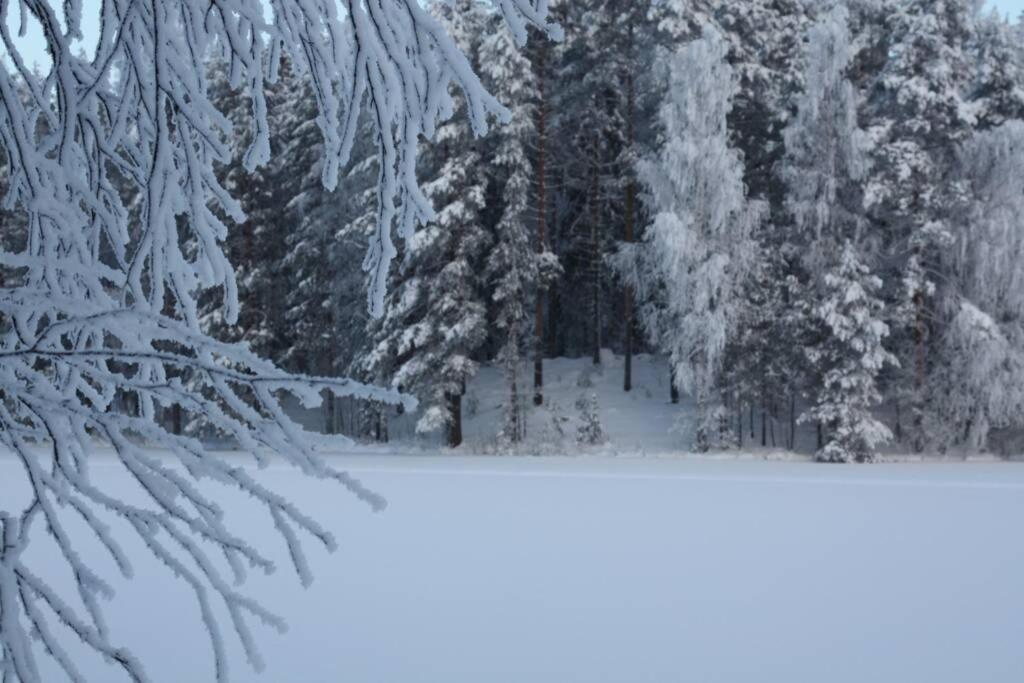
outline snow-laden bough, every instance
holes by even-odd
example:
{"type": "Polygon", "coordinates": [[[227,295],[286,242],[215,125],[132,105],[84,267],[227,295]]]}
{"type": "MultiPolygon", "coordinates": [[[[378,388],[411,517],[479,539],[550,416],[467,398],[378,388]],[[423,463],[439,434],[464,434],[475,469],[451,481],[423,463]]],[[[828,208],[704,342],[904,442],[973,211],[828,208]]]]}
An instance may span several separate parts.
{"type": "MultiPolygon", "coordinates": [[[[4,208],[21,218],[0,248],[0,444],[20,462],[32,502],[22,511],[0,510],[0,681],[26,683],[41,681],[38,653],[49,655],[73,682],[85,680],[64,645],[70,633],[136,681],[150,681],[140,661],[111,640],[100,603],[113,589],[78,553],[64,516],[75,515],[89,528],[127,578],[132,562],[106,520],[114,517],[126,523],[160,562],[191,586],[213,647],[217,681],[227,680],[228,662],[213,604],[220,599],[253,666],[261,663],[248,623],[254,619],[281,629],[283,622],[237,589],[248,567],[270,573],[275,566],[248,541],[233,534],[219,505],[199,485],[200,479],[241,490],[266,508],[304,584],[311,580],[298,531],[333,549],[332,535],[294,505],[190,436],[170,433],[158,424],[161,412],[174,408],[214,426],[262,463],[275,454],[306,474],[336,480],[376,509],[385,501],[321,460],[280,406],[283,391],[317,404],[325,392],[395,403],[409,400],[399,394],[344,379],[290,376],[241,346],[218,343],[201,332],[196,301],[200,291],[221,287],[226,320],[237,320],[238,302],[233,271],[221,247],[230,223],[245,220],[240,207],[215,177],[213,163],[227,161],[230,124],[208,97],[206,75],[211,58],[227,63],[233,87],[244,87],[253,104],[253,142],[244,161],[251,170],[271,158],[264,85],[273,81],[283,55],[314,85],[325,143],[324,184],[332,189],[353,145],[361,108],[375,120],[380,153],[377,226],[366,261],[370,310],[379,316],[396,233],[405,239],[433,214],[415,179],[416,145],[453,111],[452,91],[462,92],[474,130],[483,133],[490,118],[507,119],[508,111],[481,86],[469,63],[433,16],[416,0],[105,0],[90,8],[101,20],[91,56],[82,53],[82,0],[0,0],[0,36],[10,62],[0,72],[0,140],[8,177],[4,208]],[[53,539],[74,578],[78,607],[34,572],[25,554],[31,538],[45,532],[53,539]],[[95,485],[89,475],[90,456],[99,442],[111,446],[118,463],[142,492],[145,503],[126,502],[95,485]],[[42,30],[51,63],[43,73],[30,68],[19,49],[21,35],[33,22],[42,30]],[[154,446],[173,455],[176,463],[154,455],[154,446]],[[209,553],[211,548],[226,558],[226,571],[209,553]]],[[[493,0],[521,45],[531,25],[557,39],[558,28],[547,20],[547,0],[493,0]]]]}

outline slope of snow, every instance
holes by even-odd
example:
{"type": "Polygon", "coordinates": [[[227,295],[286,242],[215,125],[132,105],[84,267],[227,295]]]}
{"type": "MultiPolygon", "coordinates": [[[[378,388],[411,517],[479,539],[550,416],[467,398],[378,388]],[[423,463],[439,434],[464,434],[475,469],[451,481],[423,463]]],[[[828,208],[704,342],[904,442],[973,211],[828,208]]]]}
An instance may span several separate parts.
{"type": "MultiPolygon", "coordinates": [[[[333,556],[309,546],[316,582],[308,592],[299,588],[265,516],[231,495],[222,499],[232,521],[280,560],[282,571],[273,577],[250,576],[249,590],[288,619],[291,630],[282,637],[256,628],[269,667],[259,676],[236,657],[232,681],[284,683],[567,683],[711,682],[861,683],[865,681],[1002,682],[1024,680],[1024,578],[1020,520],[1024,518],[1024,466],[1002,463],[823,466],[801,463],[620,458],[497,458],[341,455],[331,456],[389,499],[388,510],[375,515],[340,490],[274,466],[260,474],[337,533],[341,550],[333,556]]],[[[112,632],[144,657],[155,683],[212,680],[211,659],[194,602],[186,589],[131,544],[138,578],[114,582],[119,594],[110,607],[112,632]]],[[[62,565],[41,530],[27,560],[58,585],[62,565]]],[[[0,502],[15,510],[22,494],[16,462],[0,454],[0,502]]],[[[99,458],[92,474],[104,489],[135,498],[120,470],[99,458]]],[[[83,664],[89,681],[119,681],[116,669],[91,659],[83,664]]],[[[89,537],[79,536],[82,552],[112,577],[112,568],[89,537]]],[[[51,669],[43,680],[62,680],[51,669]]]]}
{"type": "MultiPolygon", "coordinates": [[[[567,358],[547,359],[544,363],[544,405],[538,408],[532,404],[532,364],[523,364],[519,374],[523,408],[527,417],[527,441],[514,450],[526,454],[562,454],[577,452],[576,431],[581,419],[576,403],[581,396],[597,396],[599,418],[609,441],[601,447],[583,449],[589,453],[678,454],[692,450],[694,405],[685,394],[678,405],[670,402],[669,366],[665,358],[648,355],[636,355],[633,366],[633,391],[623,392],[623,358],[605,350],[601,365],[594,365],[590,358],[567,358]]],[[[494,452],[508,393],[503,368],[484,365],[468,386],[464,402],[464,452],[494,452]]],[[[409,416],[392,416],[388,427],[393,444],[400,446],[416,445],[431,450],[441,445],[441,434],[417,435],[414,430],[415,419],[409,416]]],[[[802,450],[812,452],[814,435],[810,429],[802,429],[798,434],[802,450]]],[[[322,418],[296,412],[298,418],[309,428],[318,429],[322,418]]],[[[776,442],[779,447],[785,442],[785,417],[780,416],[776,429],[776,442]]],[[[750,442],[748,425],[744,436],[745,446],[750,442]]],[[[756,430],[758,446],[760,442],[759,414],[756,430]]]]}
{"type": "MultiPolygon", "coordinates": [[[[519,377],[523,408],[527,417],[526,441],[511,450],[530,455],[603,454],[657,456],[676,456],[693,453],[696,410],[693,400],[683,394],[678,405],[670,402],[669,368],[666,358],[643,354],[633,357],[633,391],[623,392],[623,358],[605,350],[601,365],[595,366],[589,358],[550,358],[544,361],[544,406],[537,408],[532,403],[532,364],[522,364],[519,377]],[[601,446],[580,448],[576,441],[576,431],[580,421],[577,399],[595,394],[600,420],[609,441],[601,446]]],[[[508,395],[503,368],[483,366],[468,386],[464,402],[464,444],[457,453],[505,453],[496,443],[508,395]]],[[[762,448],[762,413],[756,408],[752,417],[749,406],[743,407],[743,442],[738,452],[713,452],[703,457],[779,459],[808,459],[816,450],[817,436],[814,424],[797,425],[795,453],[785,450],[790,418],[788,405],[777,406],[777,416],[768,416],[764,430],[765,444],[762,448]]],[[[390,442],[385,450],[404,449],[434,451],[441,447],[442,436],[438,433],[423,435],[415,433],[416,415],[391,416],[389,423],[390,442]]],[[[881,449],[880,456],[888,460],[925,460],[978,458],[976,454],[952,451],[945,454],[929,453],[913,456],[899,452],[899,445],[881,449]]],[[[1002,455],[1024,455],[1024,433],[1014,441],[1009,434],[995,439],[1002,455]]],[[[310,430],[322,429],[323,415],[295,410],[291,412],[310,430]]],[[[896,425],[894,411],[881,411],[884,422],[892,428],[896,425]]],[[[731,428],[735,430],[737,414],[731,414],[731,428]]],[[[803,406],[797,405],[796,416],[803,412],[803,406]]]]}

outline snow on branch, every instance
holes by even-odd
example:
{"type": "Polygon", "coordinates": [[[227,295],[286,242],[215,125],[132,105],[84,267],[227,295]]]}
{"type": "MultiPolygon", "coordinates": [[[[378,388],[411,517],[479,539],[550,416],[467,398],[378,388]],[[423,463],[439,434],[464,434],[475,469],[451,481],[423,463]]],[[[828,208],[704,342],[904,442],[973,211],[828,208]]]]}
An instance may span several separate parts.
{"type": "MultiPolygon", "coordinates": [[[[245,220],[239,204],[214,176],[214,162],[228,162],[230,123],[208,97],[207,66],[212,59],[227,63],[232,86],[243,86],[251,99],[253,141],[244,162],[251,170],[271,158],[264,86],[274,80],[285,53],[314,87],[325,145],[324,184],[332,189],[352,149],[361,108],[374,118],[380,153],[377,228],[364,264],[371,277],[370,309],[380,314],[387,271],[395,253],[393,231],[406,238],[433,213],[415,178],[416,145],[453,111],[451,88],[462,91],[474,131],[484,133],[490,118],[507,119],[508,111],[483,88],[467,59],[419,0],[104,0],[84,10],[80,0],[0,2],[0,38],[10,62],[0,73],[0,146],[8,190],[2,205],[24,217],[24,236],[0,255],[0,445],[18,460],[31,501],[21,513],[0,510],[0,681],[40,682],[39,653],[51,657],[73,682],[85,680],[62,644],[70,634],[138,681],[149,681],[140,661],[111,642],[100,603],[113,589],[78,553],[66,517],[80,517],[126,578],[132,575],[132,562],[108,523],[114,517],[132,528],[152,555],[191,587],[211,639],[218,682],[228,678],[223,629],[214,616],[215,600],[226,607],[230,625],[256,669],[261,663],[249,626],[253,619],[281,629],[282,622],[236,589],[248,568],[271,573],[275,565],[247,540],[234,535],[216,498],[197,484],[203,479],[244,492],[266,509],[303,583],[311,581],[300,533],[333,550],[336,541],[315,520],[192,437],[161,427],[162,417],[173,410],[212,425],[263,464],[274,453],[308,475],[334,480],[377,509],[383,499],[322,461],[280,406],[283,391],[316,405],[325,392],[397,404],[407,398],[345,379],[289,376],[242,346],[217,343],[201,332],[196,300],[202,291],[222,287],[227,321],[238,317],[237,286],[222,246],[231,223],[245,220]],[[48,532],[74,577],[73,602],[38,577],[25,560],[29,540],[48,532]],[[144,496],[145,504],[128,503],[93,484],[87,464],[98,442],[112,447],[116,461],[144,496]],[[9,27],[39,24],[52,62],[44,74],[30,70],[9,27]],[[98,11],[100,29],[90,58],[82,50],[82,11],[98,11]]],[[[559,29],[547,21],[547,0],[494,0],[520,44],[530,24],[557,38],[559,29]]]]}

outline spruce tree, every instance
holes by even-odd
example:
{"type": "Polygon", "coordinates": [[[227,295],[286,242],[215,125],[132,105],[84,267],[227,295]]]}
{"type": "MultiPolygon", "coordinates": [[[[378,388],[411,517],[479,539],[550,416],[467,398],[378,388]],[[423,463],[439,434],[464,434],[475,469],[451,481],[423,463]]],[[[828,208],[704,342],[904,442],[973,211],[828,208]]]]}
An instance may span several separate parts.
{"type": "MultiPolygon", "coordinates": [[[[233,137],[228,141],[232,154],[230,161],[217,169],[224,187],[238,199],[247,219],[229,231],[225,245],[229,259],[235,270],[240,308],[238,322],[230,325],[223,317],[220,289],[207,291],[200,299],[200,311],[204,328],[223,341],[244,342],[263,357],[278,360],[287,344],[288,335],[281,292],[287,289],[282,262],[289,222],[281,209],[298,190],[293,173],[286,162],[278,158],[263,166],[249,168],[246,159],[253,141],[252,104],[245,90],[232,84],[226,65],[215,63],[212,67],[210,92],[212,99],[223,110],[233,126],[233,137]]],[[[266,94],[268,134],[271,148],[275,154],[281,151],[289,134],[285,122],[300,84],[286,60],[280,66],[276,82],[268,85],[266,94]]]]}
{"type": "MultiPolygon", "coordinates": [[[[482,142],[476,138],[467,120],[464,100],[458,97],[451,100],[453,115],[436,130],[434,149],[423,157],[423,191],[435,207],[435,218],[412,235],[404,244],[404,258],[389,290],[385,315],[371,323],[373,341],[361,364],[372,376],[385,378],[395,387],[419,397],[421,412],[416,429],[422,433],[444,429],[447,446],[456,447],[462,443],[462,400],[468,381],[477,371],[476,357],[487,338],[487,303],[481,280],[481,266],[492,241],[483,224],[488,172],[481,151],[482,142]]],[[[488,7],[473,0],[458,0],[450,5],[440,2],[431,7],[452,37],[469,58],[478,64],[479,41],[488,20],[488,7]]]]}
{"type": "Polygon", "coordinates": [[[504,421],[500,429],[500,439],[510,442],[519,442],[525,434],[525,418],[522,405],[523,388],[519,378],[519,367],[525,346],[529,316],[527,304],[536,298],[540,283],[542,265],[551,266],[552,259],[547,252],[537,253],[532,236],[533,218],[530,203],[534,174],[530,151],[537,139],[535,104],[537,97],[536,82],[530,61],[518,51],[510,31],[500,28],[491,33],[481,46],[481,71],[490,89],[512,112],[512,122],[496,128],[489,138],[491,166],[489,172],[492,185],[499,189],[499,214],[494,230],[493,245],[486,263],[487,278],[491,288],[495,324],[502,338],[498,358],[504,369],[507,385],[504,421]]]}
{"type": "Polygon", "coordinates": [[[817,368],[822,380],[813,408],[802,417],[803,421],[816,420],[824,429],[826,441],[816,454],[819,460],[830,462],[871,461],[875,456],[876,448],[893,438],[889,429],[870,412],[881,400],[876,378],[885,365],[897,363],[896,358],[884,348],[883,343],[890,331],[881,317],[883,304],[877,294],[883,283],[859,259],[852,244],[846,241],[835,263],[824,278],[825,297],[813,310],[814,317],[822,328],[821,341],[807,350],[808,360],[817,368]]]}
{"type": "Polygon", "coordinates": [[[949,172],[954,165],[958,146],[968,138],[977,118],[965,98],[972,74],[970,55],[976,4],[965,0],[911,0],[896,5],[887,19],[889,32],[884,63],[872,81],[865,114],[874,143],[872,171],[865,186],[865,199],[883,260],[883,279],[894,284],[886,292],[894,334],[893,347],[904,373],[897,380],[897,401],[910,407],[911,421],[904,433],[916,451],[923,450],[930,439],[925,424],[933,410],[928,378],[937,363],[935,344],[939,336],[933,324],[944,304],[936,298],[941,252],[949,247],[952,236],[949,220],[964,199],[963,189],[949,172]]]}

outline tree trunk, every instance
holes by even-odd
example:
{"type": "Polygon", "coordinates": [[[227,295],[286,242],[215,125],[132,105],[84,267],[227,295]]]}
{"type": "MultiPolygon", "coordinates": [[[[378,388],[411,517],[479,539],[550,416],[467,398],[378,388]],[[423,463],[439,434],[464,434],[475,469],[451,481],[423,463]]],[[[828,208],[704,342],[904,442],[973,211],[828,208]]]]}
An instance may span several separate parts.
{"type": "Polygon", "coordinates": [[[517,379],[517,374],[513,368],[509,375],[510,387],[509,386],[510,393],[509,398],[510,402],[509,425],[510,433],[509,437],[512,443],[519,443],[522,439],[523,432],[522,427],[522,421],[523,417],[520,412],[517,379]]]}
{"type": "Polygon", "coordinates": [[[562,356],[562,349],[559,338],[560,299],[557,287],[549,287],[547,291],[548,308],[547,315],[547,327],[546,331],[547,337],[548,357],[555,358],[562,356]]]}
{"type": "Polygon", "coordinates": [[[601,361],[600,353],[601,345],[600,296],[600,250],[598,224],[599,206],[598,189],[597,151],[595,146],[592,172],[591,205],[590,261],[592,293],[592,345],[592,360],[594,365],[600,365],[601,361]]]}
{"type": "Polygon", "coordinates": [[[183,424],[183,411],[181,405],[176,403],[171,406],[171,430],[174,435],[181,435],[184,429],[183,424]]]}
{"type": "Polygon", "coordinates": [[[743,410],[742,401],[738,393],[737,394],[735,400],[736,404],[737,426],[737,446],[741,449],[743,446],[743,426],[742,422],[743,418],[743,410]]]}
{"type": "Polygon", "coordinates": [[[755,406],[752,400],[749,405],[749,416],[750,438],[752,442],[755,438],[755,406]]]}
{"type": "Polygon", "coordinates": [[[676,382],[676,378],[674,369],[670,368],[670,400],[672,404],[678,404],[680,401],[680,393],[676,382]]]}
{"type": "Polygon", "coordinates": [[[446,394],[446,398],[450,419],[447,430],[447,446],[450,448],[455,448],[461,445],[463,441],[462,416],[462,393],[454,393],[452,394],[446,394]]]}
{"type": "Polygon", "coordinates": [[[326,434],[331,435],[336,434],[335,413],[335,397],[333,392],[328,391],[326,399],[323,404],[324,410],[324,430],[326,434]]]}
{"type": "Polygon", "coordinates": [[[795,451],[796,433],[795,392],[791,391],[790,394],[789,417],[789,436],[788,449],[791,451],[795,451]]]}
{"type": "MultiPolygon", "coordinates": [[[[544,60],[545,48],[540,48],[540,63],[536,69],[539,95],[537,123],[538,138],[537,161],[537,197],[538,225],[536,250],[539,255],[545,253],[547,240],[546,227],[546,106],[544,84],[544,60]]],[[[535,312],[535,321],[534,394],[533,401],[535,406],[542,406],[544,401],[543,393],[544,305],[544,288],[538,285],[535,312]]]]}
{"type": "Polygon", "coordinates": [[[914,427],[912,448],[915,452],[919,453],[924,450],[923,425],[924,403],[923,396],[926,372],[926,348],[927,326],[925,315],[925,293],[919,289],[914,295],[913,302],[915,307],[916,315],[914,334],[915,352],[915,380],[913,423],[914,427]]]}
{"type": "MultiPolygon", "coordinates": [[[[632,285],[628,283],[625,288],[624,315],[625,336],[624,383],[624,392],[630,392],[632,388],[632,370],[634,331],[634,293],[632,285]]],[[[634,27],[631,22],[628,31],[628,46],[626,82],[627,98],[627,149],[632,150],[635,138],[635,92],[633,68],[634,27]]],[[[632,167],[626,171],[629,176],[626,188],[625,227],[625,241],[628,245],[634,241],[635,204],[636,187],[632,177],[632,167]]]]}
{"type": "Polygon", "coordinates": [[[768,412],[766,388],[763,388],[762,393],[761,420],[761,447],[767,447],[767,422],[768,412]]]}

